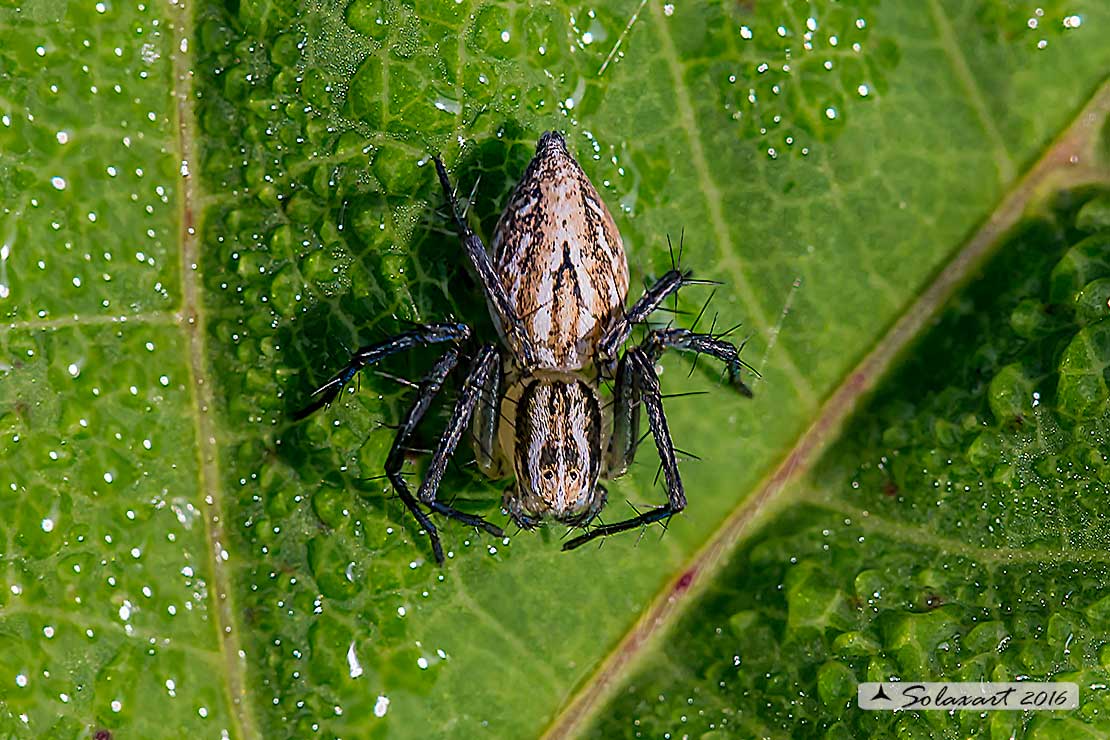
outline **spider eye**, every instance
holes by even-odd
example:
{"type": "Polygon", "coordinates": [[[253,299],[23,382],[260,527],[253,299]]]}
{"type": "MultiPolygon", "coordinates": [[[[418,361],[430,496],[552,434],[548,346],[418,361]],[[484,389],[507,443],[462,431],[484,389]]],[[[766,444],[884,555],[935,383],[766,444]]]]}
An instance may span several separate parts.
{"type": "Polygon", "coordinates": [[[569,476],[570,480],[575,481],[578,479],[578,473],[576,470],[572,470],[569,472],[569,476]]]}
{"type": "Polygon", "coordinates": [[[545,480],[550,481],[554,478],[554,475],[552,471],[549,470],[544,472],[543,476],[545,480]]]}

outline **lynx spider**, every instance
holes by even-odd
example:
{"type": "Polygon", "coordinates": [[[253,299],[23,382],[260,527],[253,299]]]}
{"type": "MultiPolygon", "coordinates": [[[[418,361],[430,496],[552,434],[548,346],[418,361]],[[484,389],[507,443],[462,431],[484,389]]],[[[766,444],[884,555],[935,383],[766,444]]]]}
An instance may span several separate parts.
{"type": "Polygon", "coordinates": [[[633,331],[682,286],[702,282],[674,266],[626,310],[629,270],[621,237],[607,207],[556,131],[541,136],[536,151],[495,229],[492,257],[461,213],[444,165],[434,156],[435,168],[463,246],[481,284],[504,348],[485,343],[469,357],[463,387],[415,496],[402,474],[406,446],[448,377],[459,365],[472,330],[464,323],[426,324],[355,351],[347,366],[314,391],[315,401],[297,415],[299,419],[330,403],[360,370],[412,347],[442,343],[450,345],[417,387],[416,397],[399,427],[384,469],[395,492],[428,535],[437,563],[444,560],[439,534],[429,515],[434,512],[502,537],[503,530],[481,517],[462,512],[436,497],[448,463],[470,424],[478,466],[493,479],[514,474],[516,483],[505,492],[502,506],[520,527],[531,530],[547,517],[586,531],[562,545],[568,551],[598,538],[666,520],[685,508],[687,501],[665,415],[654,364],[667,348],[715,357],[725,364],[730,384],[750,398],[739,372],[752,369],[739,358],[739,349],[721,335],[671,327],[650,329],[643,341],[619,354],[633,331]],[[625,474],[638,446],[641,408],[645,409],[657,448],[667,491],[667,503],[622,521],[589,527],[606,503],[606,489],[597,482],[625,474]],[[611,406],[603,406],[598,390],[603,379],[615,380],[611,406]]]}

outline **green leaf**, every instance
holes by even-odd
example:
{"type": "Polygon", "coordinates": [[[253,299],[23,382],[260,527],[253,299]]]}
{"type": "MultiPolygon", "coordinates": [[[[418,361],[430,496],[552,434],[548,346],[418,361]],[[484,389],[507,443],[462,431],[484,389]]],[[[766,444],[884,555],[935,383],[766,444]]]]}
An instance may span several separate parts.
{"type": "MultiPolygon", "coordinates": [[[[0,442],[4,581],[0,604],[0,735],[17,737],[192,736],[266,737],[521,736],[580,729],[597,710],[597,733],[633,732],[603,720],[633,703],[646,733],[712,718],[677,704],[717,699],[741,734],[857,734],[893,728],[1004,732],[1016,718],[862,718],[848,713],[855,679],[911,669],[974,673],[964,646],[991,672],[1000,666],[1093,680],[1104,656],[1103,505],[1082,483],[1102,479],[1096,440],[1106,391],[1100,252],[1078,242],[1106,226],[1106,196],[1075,195],[1003,265],[992,296],[951,302],[967,326],[883,383],[871,427],[855,420],[819,465],[781,493],[766,483],[818,433],[832,437],[838,400],[869,358],[907,342],[945,298],[946,263],[964,276],[1039,189],[1106,177],[1090,153],[1105,105],[1075,135],[1063,133],[1110,69],[1106,7],[1093,0],[1018,9],[1001,2],[683,3],[620,1],[599,6],[429,2],[82,4],[33,3],[0,9],[0,442]],[[664,391],[708,390],[712,395],[666,402],[676,444],[703,457],[682,461],[691,507],[668,526],[564,555],[557,527],[495,541],[451,522],[440,527],[450,560],[439,570],[426,541],[379,475],[407,389],[372,372],[332,407],[299,424],[289,417],[355,348],[416,321],[463,318],[491,337],[486,309],[445,219],[428,154],[442,152],[482,234],[488,235],[540,132],[561,128],[619,220],[636,286],[671,267],[666,237],[684,235],[683,261],[700,276],[725,281],[711,304],[723,327],[744,320],[745,356],[762,374],[749,403],[677,357],[662,361],[664,391]],[[931,498],[864,500],[883,487],[877,452],[896,448],[931,472],[907,469],[931,498]],[[990,490],[951,490],[974,471],[990,490]],[[691,583],[713,583],[687,612],[691,583]],[[1029,389],[1043,389],[1038,410],[1026,407],[1029,389]],[[980,369],[973,390],[953,378],[980,369]],[[968,469],[955,476],[944,451],[968,469]]],[[[444,481],[458,506],[500,521],[501,484],[460,463],[444,481]]],[[[648,449],[631,474],[609,486],[610,515],[663,498],[648,449]]],[[[416,379],[435,355],[417,352],[383,368],[416,379]]],[[[1059,727],[1102,722],[1097,699],[1059,727]]],[[[688,290],[679,307],[696,314],[709,294],[688,290]]],[[[434,446],[436,410],[418,444],[434,446]]]]}
{"type": "Polygon", "coordinates": [[[1105,304],[1110,264],[1090,268],[1087,285],[1061,293],[1059,277],[1103,245],[1102,260],[1110,256],[1104,230],[1085,237],[1079,206],[1105,196],[1077,190],[1060,199],[1056,207],[1024,221],[855,414],[812,470],[780,496],[780,510],[736,550],[655,651],[627,679],[627,687],[598,718],[588,736],[659,735],[677,726],[694,737],[717,731],[739,735],[854,737],[1095,737],[1107,734],[1110,604],[1110,507],[1105,502],[1110,405],[1104,390],[1110,318],[1091,322],[1075,299],[1100,285],[1105,304]],[[855,706],[859,681],[962,681],[1059,680],[1079,683],[1081,706],[1075,713],[865,712],[855,706]],[[1054,326],[1051,331],[1025,332],[1031,305],[1054,326]]]}

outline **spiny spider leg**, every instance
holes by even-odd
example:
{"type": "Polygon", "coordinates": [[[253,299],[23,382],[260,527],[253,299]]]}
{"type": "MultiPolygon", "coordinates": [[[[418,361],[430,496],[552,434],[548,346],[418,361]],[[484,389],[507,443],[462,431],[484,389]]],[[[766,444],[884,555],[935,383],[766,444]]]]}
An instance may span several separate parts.
{"type": "Polygon", "coordinates": [[[565,551],[575,549],[593,540],[667,519],[686,508],[686,499],[678,468],[675,452],[663,410],[660,388],[651,359],[643,349],[635,347],[627,351],[621,363],[628,364],[647,411],[649,425],[656,443],[667,487],[668,500],[666,504],[624,521],[599,526],[565,543],[561,548],[565,551]]]}
{"type": "MultiPolygon", "coordinates": [[[[472,429],[476,461],[480,470],[488,475],[496,469],[495,453],[499,426],[503,419],[501,408],[503,373],[500,363],[495,363],[483,386],[479,388],[480,397],[473,415],[473,425],[472,429]]],[[[512,424],[511,419],[504,419],[506,423],[512,424]]]]}
{"type": "MultiPolygon", "coordinates": [[[[692,285],[719,285],[715,281],[692,279],[692,271],[681,272],[676,269],[671,269],[646,290],[639,300],[618,319],[603,336],[599,346],[600,354],[602,358],[615,358],[620,348],[629,337],[634,327],[638,324],[645,322],[652,313],[662,309],[662,304],[667,297],[675,295],[680,288],[692,285]]],[[[675,314],[683,313],[675,309],[665,309],[675,314]]]]}
{"type": "Polygon", "coordinates": [[[455,194],[442,161],[438,156],[432,156],[440,183],[448,203],[460,238],[488,298],[491,302],[507,341],[523,370],[528,370],[536,366],[535,353],[521,319],[514,311],[505,288],[495,270],[489,254],[481,240],[473,231],[460,213],[455,194]]]}
{"type": "Polygon", "coordinates": [[[678,328],[652,330],[640,346],[652,362],[657,361],[664,351],[670,348],[712,356],[725,363],[730,383],[742,394],[747,397],[752,397],[752,392],[739,376],[742,368],[752,370],[750,366],[743,362],[739,357],[739,349],[733,344],[722,339],[721,335],[701,334],[678,328]]]}
{"type": "Polygon", "coordinates": [[[636,375],[626,354],[618,364],[613,392],[612,407],[613,429],[607,452],[607,473],[610,478],[616,478],[626,473],[634,459],[635,453],[640,441],[640,424],[641,392],[636,375]]]}
{"type": "Polygon", "coordinates": [[[317,399],[295,414],[293,418],[298,421],[335,400],[344,385],[357,375],[362,368],[372,365],[393,354],[419,346],[445,342],[463,342],[471,335],[469,327],[461,323],[439,323],[426,325],[401,333],[383,341],[362,347],[355,352],[346,367],[313,392],[317,399]]]}
{"type": "Polygon", "coordinates": [[[464,384],[450,418],[447,427],[434,452],[417,495],[420,502],[437,512],[472,526],[479,527],[496,536],[503,536],[503,530],[478,516],[467,514],[435,499],[448,463],[465,431],[482,391],[499,360],[495,345],[485,345],[479,351],[467,374],[464,384]]]}
{"type": "MultiPolygon", "coordinates": [[[[607,452],[607,470],[610,478],[616,478],[626,473],[633,462],[638,447],[644,438],[640,436],[640,409],[642,390],[638,383],[639,375],[633,371],[627,355],[618,363],[612,399],[613,429],[607,452]]],[[[695,352],[695,358],[704,352],[725,362],[732,382],[742,394],[751,397],[751,391],[739,377],[740,367],[749,367],[739,359],[739,349],[721,338],[723,334],[699,334],[688,330],[670,328],[651,331],[640,347],[651,363],[656,362],[664,350],[671,348],[695,352]]],[[[688,393],[661,395],[660,400],[704,393],[702,390],[688,393]]]]}
{"type": "Polygon", "coordinates": [[[439,360],[420,383],[417,397],[410,407],[404,419],[399,426],[385,464],[385,473],[398,496],[428,535],[437,563],[443,564],[444,556],[437,530],[426,513],[421,509],[409,489],[402,473],[405,454],[408,450],[407,443],[440,390],[446,378],[457,366],[460,352],[452,346],[439,360]]]}
{"type": "Polygon", "coordinates": [[[601,356],[605,358],[614,358],[623,344],[628,340],[634,326],[645,321],[663,302],[668,296],[677,291],[692,274],[688,271],[684,274],[673,268],[658,279],[626,313],[613,324],[603,337],[599,346],[601,356]]]}
{"type": "MultiPolygon", "coordinates": [[[[629,337],[635,325],[642,323],[656,310],[660,310],[666,298],[677,293],[680,288],[692,285],[720,285],[718,281],[694,279],[690,270],[681,271],[682,241],[681,238],[677,263],[671,247],[672,268],[647,289],[641,297],[624,315],[614,323],[602,338],[599,346],[601,358],[614,359],[620,348],[629,337]]],[[[677,314],[681,313],[675,305],[671,312],[677,314]]],[[[668,244],[670,248],[670,240],[668,236],[668,244]]]]}

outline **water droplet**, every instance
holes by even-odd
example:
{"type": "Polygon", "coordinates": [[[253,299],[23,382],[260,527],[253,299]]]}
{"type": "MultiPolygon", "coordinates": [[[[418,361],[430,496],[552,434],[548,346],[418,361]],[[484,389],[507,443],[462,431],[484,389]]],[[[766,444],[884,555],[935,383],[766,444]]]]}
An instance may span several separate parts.
{"type": "Polygon", "coordinates": [[[144,43],[141,47],[140,52],[140,56],[146,64],[152,64],[160,58],[160,54],[154,44],[150,43],[144,43]]]}
{"type": "Polygon", "coordinates": [[[442,97],[438,97],[433,103],[434,107],[439,110],[457,115],[462,112],[462,105],[458,101],[442,97]]]}
{"type": "Polygon", "coordinates": [[[347,659],[349,670],[350,678],[357,678],[365,673],[360,663],[355,650],[355,642],[351,641],[347,654],[347,659]]]}

